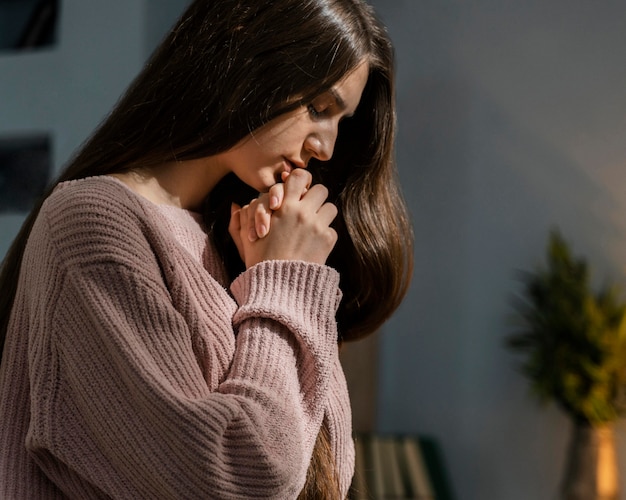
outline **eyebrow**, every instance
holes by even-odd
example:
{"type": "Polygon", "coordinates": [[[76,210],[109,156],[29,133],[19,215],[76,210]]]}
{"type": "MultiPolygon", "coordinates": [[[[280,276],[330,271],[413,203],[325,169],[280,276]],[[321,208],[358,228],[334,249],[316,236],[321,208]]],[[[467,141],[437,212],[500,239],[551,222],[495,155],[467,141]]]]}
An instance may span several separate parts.
{"type": "Polygon", "coordinates": [[[335,88],[330,88],[328,92],[329,92],[336,102],[337,106],[339,107],[341,111],[345,111],[347,108],[347,106],[344,100],[341,95],[337,92],[335,88]]]}
{"type": "MultiPolygon", "coordinates": [[[[345,101],[342,96],[338,93],[336,89],[331,87],[328,91],[328,93],[332,96],[335,101],[337,106],[340,110],[341,111],[345,111],[348,107],[345,101]]],[[[350,113],[346,115],[345,114],[345,118],[350,118],[355,115],[353,114],[355,113],[350,113]]]]}

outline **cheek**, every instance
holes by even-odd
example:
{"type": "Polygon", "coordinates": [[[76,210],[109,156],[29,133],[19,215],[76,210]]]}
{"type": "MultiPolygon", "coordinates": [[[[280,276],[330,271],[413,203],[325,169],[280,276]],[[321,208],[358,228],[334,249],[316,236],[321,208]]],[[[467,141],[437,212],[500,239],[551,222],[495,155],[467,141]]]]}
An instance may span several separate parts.
{"type": "Polygon", "coordinates": [[[307,132],[303,117],[297,116],[283,122],[278,125],[267,130],[262,134],[256,138],[259,149],[268,154],[281,155],[292,153],[299,150],[299,145],[303,143],[307,132]]]}

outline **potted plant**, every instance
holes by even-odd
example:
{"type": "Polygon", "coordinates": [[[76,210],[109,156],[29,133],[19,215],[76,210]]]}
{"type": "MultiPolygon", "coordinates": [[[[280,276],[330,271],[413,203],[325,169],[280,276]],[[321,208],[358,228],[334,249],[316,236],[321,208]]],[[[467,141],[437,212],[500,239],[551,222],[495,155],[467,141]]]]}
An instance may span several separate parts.
{"type": "Polygon", "coordinates": [[[613,425],[624,411],[624,390],[626,386],[626,307],[614,287],[605,287],[597,292],[592,291],[587,261],[573,256],[567,244],[557,231],[551,232],[547,248],[547,265],[523,275],[524,290],[515,305],[522,328],[508,339],[508,346],[526,356],[521,368],[529,380],[532,390],[542,402],[553,401],[572,419],[573,434],[561,491],[563,500],[618,500],[619,492],[613,425]]]}

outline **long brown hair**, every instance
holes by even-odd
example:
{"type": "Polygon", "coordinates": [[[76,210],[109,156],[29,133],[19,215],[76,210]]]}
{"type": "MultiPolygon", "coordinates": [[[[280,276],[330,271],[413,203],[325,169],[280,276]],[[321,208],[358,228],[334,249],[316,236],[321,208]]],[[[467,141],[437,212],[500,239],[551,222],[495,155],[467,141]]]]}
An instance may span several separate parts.
{"type": "MultiPolygon", "coordinates": [[[[393,156],[395,121],[393,48],[389,38],[370,7],[362,0],[196,0],[191,4],[106,119],[71,160],[56,182],[143,168],[148,169],[167,161],[196,159],[228,150],[252,131],[281,114],[305,104],[335,84],[363,60],[369,61],[370,75],[359,106],[353,118],[342,121],[332,160],[325,162],[311,161],[309,167],[316,181],[326,184],[339,211],[335,226],[340,238],[327,263],[340,271],[343,298],[337,317],[341,340],[354,340],[375,331],[396,309],[407,290],[412,270],[412,234],[405,205],[399,191],[393,156]]],[[[234,275],[241,265],[227,233],[228,216],[221,213],[232,199],[248,201],[255,193],[231,176],[227,176],[207,198],[205,219],[229,272],[234,275]]],[[[0,346],[2,350],[14,298],[25,245],[44,198],[53,190],[52,185],[39,204],[31,211],[3,261],[0,276],[0,346]]],[[[318,456],[327,438],[322,434],[314,451],[318,456]]],[[[322,462],[331,463],[327,451],[322,462]]]]}

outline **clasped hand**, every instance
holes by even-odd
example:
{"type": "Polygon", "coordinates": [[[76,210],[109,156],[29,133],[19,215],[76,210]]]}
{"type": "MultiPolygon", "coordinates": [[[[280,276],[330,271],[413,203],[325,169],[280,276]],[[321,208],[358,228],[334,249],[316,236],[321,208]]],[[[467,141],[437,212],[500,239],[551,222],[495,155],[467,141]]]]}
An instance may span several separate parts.
{"type": "Polygon", "coordinates": [[[247,269],[264,260],[300,260],[324,265],[337,240],[337,234],[330,225],[338,213],[335,205],[326,201],[328,194],[327,188],[320,184],[311,186],[312,178],[310,173],[303,169],[297,169],[292,172],[282,174],[283,183],[278,184],[243,207],[232,204],[229,232],[247,269]]]}

